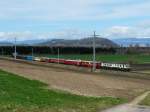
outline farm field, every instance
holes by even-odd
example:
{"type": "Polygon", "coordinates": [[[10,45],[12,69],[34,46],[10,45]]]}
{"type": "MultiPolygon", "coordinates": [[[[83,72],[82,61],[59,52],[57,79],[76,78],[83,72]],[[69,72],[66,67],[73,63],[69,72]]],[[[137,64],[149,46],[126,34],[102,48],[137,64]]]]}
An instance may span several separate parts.
{"type": "Polygon", "coordinates": [[[63,69],[50,68],[46,67],[38,66],[22,63],[17,63],[12,61],[0,60],[0,69],[11,72],[12,73],[5,72],[0,70],[0,106],[0,111],[5,112],[12,112],[13,109],[16,112],[74,112],[96,112],[102,109],[111,107],[111,106],[129,101],[145,91],[150,90],[150,81],[146,79],[133,78],[111,75],[102,74],[98,75],[89,74],[76,72],[74,71],[70,71],[63,69]],[[93,97],[87,97],[91,95],[93,97]],[[100,98],[96,98],[97,95],[100,98]],[[83,96],[80,95],[87,95],[83,96]]]}
{"type": "Polygon", "coordinates": [[[100,110],[106,108],[106,107],[110,107],[117,104],[123,103],[127,100],[119,99],[121,98],[102,97],[98,98],[81,96],[75,95],[65,92],[53,90],[44,89],[47,85],[41,82],[35,80],[31,80],[18,76],[17,75],[0,70],[0,111],[3,112],[52,112],[95,112],[100,109],[100,110]]]}
{"type": "MultiPolygon", "coordinates": [[[[131,78],[127,76],[126,77],[122,77],[120,72],[120,76],[113,73],[113,75],[108,75],[104,73],[100,73],[99,75],[94,75],[91,73],[87,74],[87,73],[78,72],[74,71],[70,71],[63,69],[46,67],[31,65],[30,64],[11,62],[13,61],[0,60],[0,69],[11,72],[30,79],[39,80],[47,84],[48,84],[48,88],[60,89],[63,90],[77,94],[81,95],[96,96],[104,96],[121,97],[125,98],[130,99],[134,98],[138,94],[146,90],[150,90],[150,81],[148,80],[136,78],[131,78]]],[[[132,73],[128,73],[128,75],[132,75],[132,73]]]]}
{"type": "MultiPolygon", "coordinates": [[[[96,56],[96,60],[99,61],[114,62],[132,62],[141,64],[144,63],[150,63],[150,55],[103,55],[97,54],[96,56]]],[[[70,59],[77,60],[75,59],[88,60],[92,60],[92,55],[88,54],[79,55],[77,54],[72,54],[68,55],[70,54],[62,55],[60,53],[60,58],[66,59],[70,59]]],[[[55,55],[36,55],[39,56],[43,56],[51,58],[56,58],[59,56],[55,55]]]]}

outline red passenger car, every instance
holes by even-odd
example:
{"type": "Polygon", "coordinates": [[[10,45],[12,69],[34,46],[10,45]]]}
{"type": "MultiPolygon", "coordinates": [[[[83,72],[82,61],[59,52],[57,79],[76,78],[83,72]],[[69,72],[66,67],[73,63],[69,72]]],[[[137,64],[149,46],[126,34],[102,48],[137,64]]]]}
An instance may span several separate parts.
{"type": "Polygon", "coordinates": [[[92,61],[81,61],[81,65],[79,66],[86,67],[92,67],[92,61]]]}
{"type": "Polygon", "coordinates": [[[64,64],[68,65],[72,65],[79,66],[81,62],[80,60],[65,60],[64,64]]]}
{"type": "Polygon", "coordinates": [[[49,63],[59,63],[64,64],[65,60],[63,59],[50,58],[48,60],[49,63]]]}
{"type": "MultiPolygon", "coordinates": [[[[93,62],[91,61],[82,61],[81,64],[82,67],[87,67],[92,68],[93,66],[93,62]]],[[[95,65],[96,69],[100,69],[101,67],[101,63],[96,62],[95,65]]]]}

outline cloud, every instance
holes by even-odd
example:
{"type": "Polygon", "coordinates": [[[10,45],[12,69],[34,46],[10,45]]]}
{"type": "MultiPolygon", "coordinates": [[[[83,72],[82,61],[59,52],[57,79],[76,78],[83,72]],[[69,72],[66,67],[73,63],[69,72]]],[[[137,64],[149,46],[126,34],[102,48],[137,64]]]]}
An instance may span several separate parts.
{"type": "Polygon", "coordinates": [[[69,0],[27,0],[23,1],[17,0],[9,1],[11,0],[0,1],[0,11],[1,11],[0,15],[0,19],[20,19],[39,20],[57,21],[68,20],[97,20],[106,19],[119,18],[123,18],[139,16],[145,16],[149,15],[150,5],[150,1],[146,0],[119,0],[69,0]]]}
{"type": "Polygon", "coordinates": [[[127,26],[113,26],[113,27],[106,29],[108,30],[104,33],[106,33],[105,36],[110,37],[122,37],[120,38],[125,37],[137,37],[137,34],[135,28],[127,26]]]}
{"type": "MultiPolygon", "coordinates": [[[[89,37],[92,35],[92,32],[82,31],[75,29],[67,29],[65,30],[49,32],[40,32],[40,33],[28,31],[22,32],[0,32],[0,41],[14,41],[15,37],[16,37],[18,41],[28,40],[45,39],[77,39],[89,37]]],[[[115,38],[150,38],[150,28],[145,26],[149,26],[147,22],[145,22],[146,24],[147,25],[141,24],[142,22],[134,26],[113,26],[105,29],[101,35],[101,37],[110,38],[108,39],[115,38]]],[[[97,31],[97,34],[101,33],[97,31]]]]}
{"type": "Polygon", "coordinates": [[[77,39],[82,38],[89,37],[89,34],[85,32],[80,32],[79,30],[73,29],[66,29],[66,30],[54,32],[43,32],[39,33],[27,31],[23,32],[0,32],[0,41],[9,41],[11,42],[15,40],[16,37],[17,39],[17,41],[29,40],[48,39],[77,39]]]}
{"type": "Polygon", "coordinates": [[[23,40],[28,38],[33,37],[33,33],[27,31],[25,32],[0,32],[0,40],[3,41],[11,41],[15,40],[16,37],[18,40],[23,40]]]}
{"type": "MultiPolygon", "coordinates": [[[[112,38],[148,38],[146,37],[150,38],[150,28],[146,28],[145,25],[144,24],[142,25],[138,25],[130,27],[132,26],[114,26],[105,30],[103,34],[105,37],[112,38]]],[[[146,26],[149,26],[150,24],[149,25],[147,24],[146,26]]]]}
{"type": "MultiPolygon", "coordinates": [[[[100,27],[104,32],[102,36],[105,36],[111,38],[135,37],[150,37],[150,20],[149,22],[150,14],[149,15],[150,7],[150,0],[2,0],[0,3],[0,21],[3,25],[0,26],[1,30],[0,35],[0,40],[13,40],[15,36],[20,40],[36,39],[59,38],[73,38],[71,39],[78,38],[87,37],[92,34],[88,33],[89,29],[93,29],[96,27],[97,31],[100,27]],[[143,21],[134,25],[130,25],[129,21],[135,19],[143,21]],[[67,27],[68,29],[60,31],[60,29],[64,29],[67,27]],[[46,30],[52,32],[43,32],[46,30]],[[145,17],[147,20],[143,20],[145,17]],[[17,32],[18,30],[23,32],[17,32]],[[15,32],[9,32],[13,30],[15,32]],[[101,25],[100,23],[104,21],[101,25]],[[126,23],[126,25],[122,24],[126,23]],[[2,32],[4,28],[4,32],[2,32]],[[40,33],[36,33],[39,31],[40,33]],[[76,23],[71,23],[74,22],[76,23]]],[[[136,24],[133,21],[132,24],[136,24]]]]}
{"type": "Polygon", "coordinates": [[[118,5],[116,8],[116,6],[112,8],[111,12],[107,13],[103,15],[102,14],[103,18],[108,19],[108,18],[112,19],[116,19],[116,18],[120,19],[131,18],[141,18],[142,16],[146,17],[145,16],[149,17],[150,16],[149,12],[150,8],[150,1],[144,1],[140,3],[138,3],[134,2],[134,4],[122,5],[118,5]]]}

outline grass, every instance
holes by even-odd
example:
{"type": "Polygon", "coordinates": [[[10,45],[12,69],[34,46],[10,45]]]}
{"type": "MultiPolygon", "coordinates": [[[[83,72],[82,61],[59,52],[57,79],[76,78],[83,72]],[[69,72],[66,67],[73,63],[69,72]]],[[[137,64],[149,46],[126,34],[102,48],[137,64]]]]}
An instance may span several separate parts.
{"type": "Polygon", "coordinates": [[[47,85],[41,82],[35,80],[31,80],[18,76],[14,74],[10,73],[0,70],[0,112],[95,112],[102,109],[126,102],[127,100],[119,98],[105,97],[101,97],[97,98],[93,97],[80,96],[72,94],[65,92],[53,90],[45,89],[47,85]]]}
{"type": "Polygon", "coordinates": [[[150,106],[150,94],[139,104],[143,105],[150,106]]]}
{"type": "MultiPolygon", "coordinates": [[[[114,62],[127,62],[142,63],[150,63],[150,55],[103,55],[97,54],[96,56],[96,60],[99,61],[114,62]]],[[[60,54],[60,58],[67,59],[75,59],[88,60],[92,60],[92,55],[88,54],[80,55],[77,54],[63,55],[60,54]]],[[[52,58],[57,58],[57,55],[41,55],[44,56],[52,58]]]]}

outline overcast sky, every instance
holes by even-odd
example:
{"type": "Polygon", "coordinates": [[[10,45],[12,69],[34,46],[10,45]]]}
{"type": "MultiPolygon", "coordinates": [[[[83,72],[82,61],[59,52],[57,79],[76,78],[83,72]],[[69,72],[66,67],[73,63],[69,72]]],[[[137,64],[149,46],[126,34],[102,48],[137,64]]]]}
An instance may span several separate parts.
{"type": "Polygon", "coordinates": [[[34,39],[39,38],[37,39],[58,38],[82,38],[91,35],[94,30],[103,37],[112,38],[138,37],[146,38],[144,37],[150,37],[150,0],[0,0],[0,40],[10,40],[16,37],[21,40],[28,39],[26,40],[34,39]]]}

